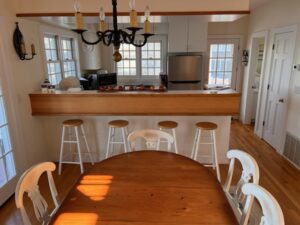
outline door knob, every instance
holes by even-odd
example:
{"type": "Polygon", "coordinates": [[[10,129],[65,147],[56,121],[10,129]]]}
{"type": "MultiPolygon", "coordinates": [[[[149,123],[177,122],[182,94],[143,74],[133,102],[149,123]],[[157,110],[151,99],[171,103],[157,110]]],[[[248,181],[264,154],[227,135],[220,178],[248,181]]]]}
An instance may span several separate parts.
{"type": "Polygon", "coordinates": [[[280,104],[281,103],[284,103],[284,99],[279,99],[280,104]]]}

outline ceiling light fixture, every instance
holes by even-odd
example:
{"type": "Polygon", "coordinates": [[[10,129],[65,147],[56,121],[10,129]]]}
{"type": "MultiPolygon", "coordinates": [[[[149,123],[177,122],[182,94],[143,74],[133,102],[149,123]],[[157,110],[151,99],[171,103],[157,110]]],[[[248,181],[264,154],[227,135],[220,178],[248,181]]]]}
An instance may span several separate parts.
{"type": "Polygon", "coordinates": [[[84,34],[87,30],[84,29],[83,17],[80,11],[80,4],[78,0],[76,0],[74,6],[75,10],[76,28],[72,30],[81,35],[81,38],[84,43],[88,45],[95,45],[99,43],[99,42],[103,42],[104,45],[109,46],[113,43],[114,49],[113,59],[117,62],[122,60],[122,56],[119,51],[121,44],[125,43],[134,45],[136,47],[141,47],[145,45],[149,37],[155,35],[151,33],[151,24],[149,20],[150,16],[150,11],[148,6],[146,7],[145,12],[144,32],[142,35],[144,40],[138,42],[136,39],[137,30],[138,31],[144,28],[138,27],[137,13],[135,9],[135,0],[130,0],[129,4],[130,10],[130,27],[125,28],[129,31],[126,31],[118,28],[117,13],[117,0],[112,0],[113,12],[113,29],[106,29],[107,25],[105,21],[105,13],[102,7],[100,8],[99,17],[100,18],[99,29],[96,33],[97,39],[96,41],[89,41],[84,38],[84,34]]]}

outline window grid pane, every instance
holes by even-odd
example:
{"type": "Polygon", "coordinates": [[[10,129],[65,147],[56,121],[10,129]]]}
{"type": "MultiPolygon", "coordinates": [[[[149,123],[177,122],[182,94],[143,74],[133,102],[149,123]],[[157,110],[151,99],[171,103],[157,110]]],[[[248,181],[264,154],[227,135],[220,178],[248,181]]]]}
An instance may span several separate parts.
{"type": "Polygon", "coordinates": [[[209,69],[209,79],[208,83],[210,84],[217,85],[231,85],[231,80],[233,69],[233,58],[234,44],[211,44],[210,47],[209,69]]]}
{"type": "Polygon", "coordinates": [[[120,49],[119,51],[123,58],[122,61],[118,62],[117,65],[117,74],[120,76],[136,76],[137,74],[136,55],[136,47],[135,47],[132,45],[125,44],[121,44],[120,49]]]}
{"type": "Polygon", "coordinates": [[[160,74],[161,70],[161,42],[149,42],[144,46],[142,47],[141,51],[142,63],[141,61],[142,71],[142,76],[157,76],[160,74]]]}
{"type": "Polygon", "coordinates": [[[3,97],[4,96],[0,95],[0,118],[1,122],[0,127],[0,188],[2,187],[16,175],[16,173],[14,159],[11,145],[10,138],[8,125],[6,120],[6,116],[3,97]]]}

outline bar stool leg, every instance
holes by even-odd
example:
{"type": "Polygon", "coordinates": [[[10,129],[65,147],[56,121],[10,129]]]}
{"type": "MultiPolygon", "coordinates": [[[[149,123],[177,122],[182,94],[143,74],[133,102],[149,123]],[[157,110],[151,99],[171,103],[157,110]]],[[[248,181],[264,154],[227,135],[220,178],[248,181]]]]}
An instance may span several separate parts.
{"type": "Polygon", "coordinates": [[[60,175],[61,173],[62,165],[63,157],[64,141],[65,132],[65,128],[63,125],[62,131],[61,144],[60,151],[59,166],[58,174],[60,175]]]}
{"type": "Polygon", "coordinates": [[[198,133],[196,145],[195,151],[194,160],[197,160],[198,153],[199,149],[199,145],[201,137],[201,129],[198,129],[198,133]]]}
{"type": "MultiPolygon", "coordinates": [[[[157,140],[157,145],[156,150],[159,150],[160,148],[161,139],[159,137],[157,140]]],[[[158,129],[162,131],[162,128],[160,128],[158,129]]]]}
{"type": "Polygon", "coordinates": [[[192,153],[191,158],[195,160],[197,159],[198,152],[200,139],[201,135],[201,130],[197,128],[196,131],[194,142],[192,153]]]}
{"type": "Polygon", "coordinates": [[[115,137],[115,128],[112,128],[111,135],[110,149],[110,153],[108,154],[112,155],[114,151],[114,147],[115,137]]]}
{"type": "Polygon", "coordinates": [[[172,131],[173,136],[174,140],[174,143],[175,153],[178,154],[177,141],[175,128],[173,128],[172,131]]]}
{"type": "Polygon", "coordinates": [[[111,136],[112,128],[109,128],[108,137],[107,143],[106,156],[106,160],[108,157],[110,152],[110,148],[111,136]]]}
{"type": "Polygon", "coordinates": [[[87,150],[90,160],[91,164],[94,165],[94,163],[91,153],[88,143],[86,137],[85,132],[82,124],[81,126],[80,126],[83,138],[86,146],[87,150]]]}
{"type": "Polygon", "coordinates": [[[128,129],[129,128],[125,127],[125,132],[126,140],[125,140],[128,147],[128,151],[131,152],[131,147],[129,143],[127,138],[128,136],[128,129]]]}
{"type": "Polygon", "coordinates": [[[80,167],[81,173],[82,175],[84,172],[82,159],[81,152],[79,137],[78,132],[78,127],[75,127],[75,131],[76,139],[78,154],[80,167]]]}
{"type": "Polygon", "coordinates": [[[122,133],[122,137],[125,151],[126,154],[128,152],[126,140],[125,129],[126,128],[121,128],[122,133]]]}
{"type": "Polygon", "coordinates": [[[217,175],[217,179],[218,177],[219,182],[221,182],[221,179],[219,166],[217,152],[216,143],[215,130],[213,130],[212,133],[213,141],[214,157],[214,161],[216,169],[217,175]]]}

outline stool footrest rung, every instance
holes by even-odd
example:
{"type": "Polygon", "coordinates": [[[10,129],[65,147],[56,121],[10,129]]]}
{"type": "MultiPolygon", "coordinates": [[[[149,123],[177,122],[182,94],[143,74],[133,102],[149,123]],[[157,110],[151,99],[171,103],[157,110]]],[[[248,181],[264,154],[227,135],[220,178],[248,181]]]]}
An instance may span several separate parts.
{"type": "Polygon", "coordinates": [[[79,162],[65,161],[64,161],[62,161],[61,164],[82,164],[79,162]]]}
{"type": "Polygon", "coordinates": [[[63,141],[63,143],[78,143],[78,141],[63,141]]]}

